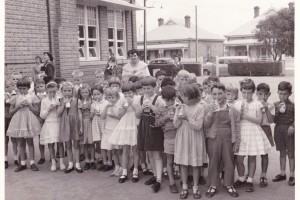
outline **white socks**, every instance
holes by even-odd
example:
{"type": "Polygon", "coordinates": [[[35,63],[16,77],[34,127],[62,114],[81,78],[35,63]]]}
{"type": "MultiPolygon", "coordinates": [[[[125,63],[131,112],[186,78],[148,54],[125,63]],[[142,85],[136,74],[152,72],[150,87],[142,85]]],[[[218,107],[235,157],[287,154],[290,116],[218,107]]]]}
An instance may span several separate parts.
{"type": "Polygon", "coordinates": [[[21,165],[24,165],[22,166],[26,165],[26,161],[21,161],[21,165]]]}
{"type": "Polygon", "coordinates": [[[51,159],[52,164],[51,167],[51,171],[56,171],[56,160],[55,159],[51,159]]]}
{"type": "Polygon", "coordinates": [[[34,164],[35,163],[34,160],[30,160],[30,165],[34,164]]]}
{"type": "Polygon", "coordinates": [[[5,157],[5,161],[8,161],[8,159],[6,155],[5,157]]]}
{"type": "Polygon", "coordinates": [[[133,175],[138,175],[138,168],[134,168],[133,173],[133,175]]]}
{"type": "Polygon", "coordinates": [[[247,178],[247,182],[252,183],[253,183],[253,178],[249,177],[247,178]]]}
{"type": "Polygon", "coordinates": [[[246,181],[245,180],[245,177],[243,176],[238,178],[240,179],[239,180],[242,182],[246,181]]]}
{"type": "MultiPolygon", "coordinates": [[[[122,171],[122,175],[127,176],[127,169],[123,169],[122,171]]],[[[134,174],[134,173],[133,172],[133,174],[134,174]]]]}

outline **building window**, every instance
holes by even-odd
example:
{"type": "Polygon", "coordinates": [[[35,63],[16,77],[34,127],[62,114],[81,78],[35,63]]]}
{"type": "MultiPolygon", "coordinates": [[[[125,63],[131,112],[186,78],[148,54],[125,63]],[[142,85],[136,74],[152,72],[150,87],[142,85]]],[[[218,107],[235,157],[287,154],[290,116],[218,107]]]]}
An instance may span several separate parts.
{"type": "Polygon", "coordinates": [[[79,56],[80,60],[96,60],[100,59],[99,54],[99,35],[98,30],[99,32],[98,23],[98,14],[97,7],[90,6],[84,5],[79,5],[78,3],[77,7],[78,13],[78,30],[79,38],[78,36],[79,44],[79,56]]]}
{"type": "Polygon", "coordinates": [[[111,55],[114,54],[117,58],[124,57],[125,57],[126,54],[125,49],[125,13],[121,11],[108,10],[107,12],[108,22],[108,41],[109,51],[111,55]]]}

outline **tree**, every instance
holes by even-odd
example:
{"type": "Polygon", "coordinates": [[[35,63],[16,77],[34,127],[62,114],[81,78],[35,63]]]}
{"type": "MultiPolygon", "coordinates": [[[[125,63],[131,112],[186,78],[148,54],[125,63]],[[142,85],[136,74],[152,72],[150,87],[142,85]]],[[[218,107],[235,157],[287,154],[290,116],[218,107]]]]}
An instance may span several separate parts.
{"type": "Polygon", "coordinates": [[[272,56],[274,60],[281,60],[283,54],[294,56],[294,5],[290,5],[290,8],[284,8],[280,10],[275,14],[271,15],[265,19],[260,21],[256,27],[255,34],[255,38],[264,43],[267,49],[272,56]]]}

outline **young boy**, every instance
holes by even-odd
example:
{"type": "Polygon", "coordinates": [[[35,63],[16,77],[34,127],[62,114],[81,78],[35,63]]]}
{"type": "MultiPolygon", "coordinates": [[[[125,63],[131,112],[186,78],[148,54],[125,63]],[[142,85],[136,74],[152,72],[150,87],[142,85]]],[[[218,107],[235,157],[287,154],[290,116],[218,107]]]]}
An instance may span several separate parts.
{"type": "Polygon", "coordinates": [[[276,150],[280,151],[280,167],[281,173],[276,176],[273,180],[273,182],[278,182],[286,179],[286,174],[285,170],[286,164],[286,155],[288,156],[290,169],[290,177],[288,183],[291,187],[295,185],[294,169],[295,171],[295,138],[294,134],[295,130],[294,128],[295,112],[294,103],[288,99],[292,93],[292,87],[291,83],[285,81],[279,82],[278,88],[279,102],[274,102],[275,108],[275,114],[274,121],[275,125],[274,136],[276,146],[276,150]]]}
{"type": "MultiPolygon", "coordinates": [[[[275,109],[275,108],[273,104],[267,102],[268,99],[271,94],[269,85],[265,83],[261,83],[257,86],[256,93],[258,100],[262,103],[263,107],[262,109],[263,117],[263,121],[261,125],[261,126],[270,142],[271,146],[274,146],[273,136],[272,135],[272,131],[270,125],[274,121],[275,109]]],[[[260,185],[261,187],[265,187],[268,185],[266,175],[269,161],[268,154],[264,155],[261,155],[261,161],[262,171],[260,181],[260,185]]]]}
{"type": "Polygon", "coordinates": [[[72,82],[74,85],[74,90],[76,97],[77,95],[77,93],[79,89],[82,85],[84,73],[82,71],[78,70],[74,70],[72,73],[73,82],[72,82]]]}
{"type": "Polygon", "coordinates": [[[105,79],[104,75],[104,71],[102,70],[96,70],[94,74],[95,74],[95,80],[94,84],[101,84],[105,79]]]}
{"type": "Polygon", "coordinates": [[[176,106],[175,108],[176,91],[174,87],[170,86],[166,86],[162,89],[161,93],[162,97],[165,102],[166,106],[160,110],[159,111],[155,117],[156,118],[155,122],[155,126],[160,127],[162,127],[162,129],[164,133],[164,153],[166,154],[167,162],[166,166],[167,168],[167,174],[169,178],[169,188],[171,193],[178,193],[178,189],[175,183],[174,176],[173,163],[174,165],[174,150],[176,133],[176,129],[173,124],[173,119],[175,114],[176,106]]]}
{"type": "Polygon", "coordinates": [[[161,70],[160,70],[156,72],[155,76],[157,83],[156,93],[159,94],[160,94],[161,90],[161,85],[162,81],[166,76],[167,75],[165,71],[161,70]]]}

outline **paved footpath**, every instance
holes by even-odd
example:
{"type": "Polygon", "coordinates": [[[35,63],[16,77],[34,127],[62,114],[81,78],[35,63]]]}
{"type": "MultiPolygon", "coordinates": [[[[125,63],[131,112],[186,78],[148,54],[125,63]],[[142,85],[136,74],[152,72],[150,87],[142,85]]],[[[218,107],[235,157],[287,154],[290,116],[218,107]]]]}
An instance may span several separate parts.
{"type": "MultiPolygon", "coordinates": [[[[12,148],[10,145],[9,150],[9,168],[5,170],[5,199],[8,200],[103,200],[139,200],[143,199],[152,200],[160,200],[179,199],[179,194],[170,194],[168,186],[168,181],[164,179],[161,189],[158,193],[153,193],[150,187],[143,184],[150,177],[141,175],[139,183],[132,183],[130,179],[126,182],[122,184],[118,184],[118,178],[114,177],[109,177],[110,172],[86,171],[82,174],[79,174],[75,171],[69,174],[65,174],[61,171],[51,172],[48,151],[46,147],[46,163],[38,166],[41,171],[33,172],[29,169],[18,173],[13,172],[15,168],[12,163],[12,148]]],[[[279,155],[273,147],[270,157],[268,176],[268,187],[264,188],[259,188],[259,178],[261,169],[260,164],[260,157],[257,157],[257,168],[254,183],[255,191],[252,193],[246,193],[244,188],[238,189],[240,197],[236,199],[249,200],[295,200],[295,187],[288,186],[287,181],[277,183],[273,183],[271,179],[275,177],[279,171],[279,155]]],[[[277,77],[275,78],[269,78],[272,92],[272,96],[276,94],[276,89],[278,82],[285,78],[290,81],[294,80],[288,76],[288,78],[277,77]]],[[[221,187],[212,199],[232,200],[233,198],[221,187]]],[[[200,199],[206,199],[205,194],[208,186],[199,186],[203,197],[200,199]]],[[[36,163],[39,157],[37,142],[37,138],[35,138],[36,156],[36,163]]],[[[221,78],[225,83],[230,81],[229,78],[221,78]]],[[[265,80],[263,77],[259,77],[257,81],[265,80]]],[[[237,82],[243,78],[239,78],[234,80],[237,82]]],[[[187,199],[193,199],[192,194],[187,199]]],[[[204,174],[207,178],[207,169],[204,174]]],[[[180,185],[179,180],[176,185],[180,185]]],[[[275,97],[271,102],[275,101],[275,97]]],[[[82,167],[85,164],[81,163],[82,167]]]]}

